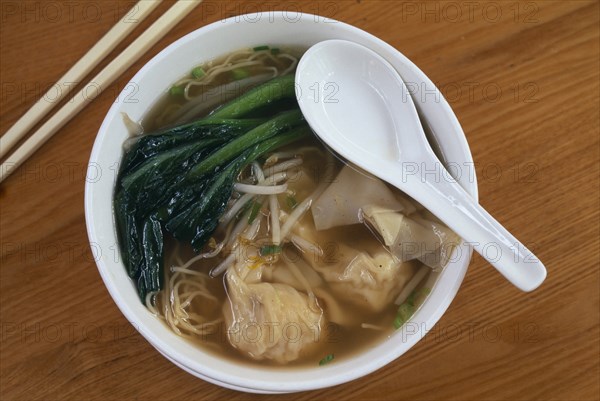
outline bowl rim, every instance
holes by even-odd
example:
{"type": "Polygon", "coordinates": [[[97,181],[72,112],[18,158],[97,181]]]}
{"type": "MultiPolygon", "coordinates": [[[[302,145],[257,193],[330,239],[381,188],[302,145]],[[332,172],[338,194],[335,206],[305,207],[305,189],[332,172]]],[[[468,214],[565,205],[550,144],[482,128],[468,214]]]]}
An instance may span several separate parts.
{"type": "MultiPolygon", "coordinates": [[[[406,337],[406,346],[386,352],[377,358],[369,360],[352,357],[343,363],[307,369],[301,368],[274,373],[273,370],[257,368],[268,373],[262,380],[236,376],[190,358],[147,326],[139,315],[123,297],[117,287],[107,265],[102,258],[96,258],[97,267],[107,289],[121,312],[144,338],[169,360],[190,373],[205,380],[224,387],[247,392],[272,393],[303,391],[328,387],[344,383],[366,375],[379,369],[396,359],[415,345],[439,320],[454,298],[463,280],[470,261],[472,249],[463,243],[460,248],[466,253],[464,266],[458,271],[443,269],[431,293],[436,294],[437,284],[444,278],[448,285],[435,304],[426,301],[417,313],[425,314],[424,309],[428,305],[426,322],[431,324],[418,327],[406,337]],[[298,373],[318,370],[320,377],[309,380],[297,380],[298,373]],[[295,378],[292,384],[288,381],[295,378]]],[[[435,88],[439,93],[439,105],[453,125],[452,129],[458,134],[457,140],[469,165],[470,176],[475,178],[465,188],[476,199],[478,199],[477,185],[471,152],[463,131],[454,113],[443,96],[427,76],[403,54],[382,40],[358,28],[340,21],[335,21],[338,28],[360,36],[386,49],[407,64],[427,83],[435,88]]],[[[228,18],[199,28],[178,39],[157,54],[141,68],[129,82],[138,82],[163,59],[167,58],[179,47],[202,36],[211,31],[225,29],[230,25],[255,20],[260,13],[252,13],[228,18]]],[[[85,214],[88,236],[91,246],[102,242],[102,237],[98,234],[94,214],[95,194],[96,188],[87,180],[85,187],[85,214]]],[[[109,125],[118,116],[121,106],[120,102],[115,102],[107,113],[99,130],[91,153],[89,166],[98,161],[102,144],[106,139],[109,125]]],[[[323,17],[302,13],[301,18],[304,23],[323,17]]],[[[368,351],[362,352],[360,356],[371,353],[391,340],[381,342],[368,351]]],[[[209,360],[216,358],[209,353],[199,350],[209,360]]],[[[284,13],[279,10],[271,13],[284,13]]],[[[282,19],[276,15],[275,19],[282,19]]]]}

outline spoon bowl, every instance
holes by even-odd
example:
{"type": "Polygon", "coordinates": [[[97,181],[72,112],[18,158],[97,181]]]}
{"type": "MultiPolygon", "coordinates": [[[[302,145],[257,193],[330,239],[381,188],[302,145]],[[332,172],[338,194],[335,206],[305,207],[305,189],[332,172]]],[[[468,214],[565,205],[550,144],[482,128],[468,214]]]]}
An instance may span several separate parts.
{"type": "Polygon", "coordinates": [[[300,107],[309,125],[326,144],[346,159],[403,191],[427,208],[486,259],[508,280],[523,291],[532,291],[543,282],[546,276],[546,269],[539,259],[466,193],[438,159],[427,140],[409,90],[396,70],[377,53],[359,44],[343,40],[327,40],[312,46],[300,60],[296,74],[296,82],[300,107]]]}

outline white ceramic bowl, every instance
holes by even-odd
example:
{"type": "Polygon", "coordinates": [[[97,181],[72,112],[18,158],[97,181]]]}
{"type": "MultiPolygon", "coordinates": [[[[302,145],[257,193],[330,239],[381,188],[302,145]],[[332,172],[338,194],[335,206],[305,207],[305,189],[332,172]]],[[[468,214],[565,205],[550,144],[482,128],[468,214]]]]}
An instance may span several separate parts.
{"type": "Polygon", "coordinates": [[[477,199],[477,188],[470,151],[463,132],[452,110],[428,77],[394,48],[377,38],[359,29],[343,23],[311,15],[293,15],[283,12],[269,12],[240,16],[217,22],[199,29],[178,40],[158,54],[137,73],[123,91],[106,116],[97,136],[91,156],[85,195],[85,211],[89,238],[99,271],[110,294],[126,318],[157,350],[174,363],[193,375],[218,385],[247,392],[271,393],[292,392],[323,388],[347,382],[377,370],[402,355],[424,336],[440,318],[454,297],[465,275],[472,251],[464,244],[456,250],[452,261],[431,285],[433,291],[408,324],[378,345],[350,359],[336,361],[328,365],[290,370],[256,366],[240,366],[207,353],[176,335],[146,309],[139,301],[134,284],[127,275],[118,251],[112,203],[116,167],[122,155],[122,145],[127,135],[120,113],[125,112],[135,120],[140,120],[158,98],[179,78],[189,72],[190,68],[213,58],[241,48],[267,44],[308,47],[320,41],[330,39],[345,39],[368,46],[388,60],[417,91],[414,95],[417,106],[445,160],[462,169],[458,181],[477,199]]]}

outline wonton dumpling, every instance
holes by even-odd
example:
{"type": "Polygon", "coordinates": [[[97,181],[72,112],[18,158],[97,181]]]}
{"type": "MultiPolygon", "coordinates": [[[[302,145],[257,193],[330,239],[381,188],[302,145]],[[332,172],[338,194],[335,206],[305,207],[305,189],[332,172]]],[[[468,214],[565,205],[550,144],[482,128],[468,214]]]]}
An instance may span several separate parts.
{"type": "Polygon", "coordinates": [[[306,284],[311,288],[314,288],[322,285],[323,281],[320,275],[300,258],[294,261],[295,267],[303,278],[304,282],[300,280],[296,276],[285,263],[278,263],[270,265],[267,269],[263,270],[262,276],[267,282],[286,284],[300,291],[307,291],[306,284]]]}
{"type": "Polygon", "coordinates": [[[392,253],[401,261],[406,261],[417,259],[433,269],[439,270],[446,265],[450,257],[453,246],[459,243],[460,238],[454,233],[442,224],[422,218],[418,214],[407,217],[400,213],[381,208],[368,206],[363,209],[363,218],[381,237],[392,253]]]}
{"type": "Polygon", "coordinates": [[[224,306],[224,312],[228,338],[232,346],[258,360],[268,359],[283,364],[297,359],[304,354],[309,353],[318,342],[320,338],[323,325],[323,312],[317,304],[309,299],[307,295],[298,291],[289,285],[276,283],[247,283],[239,275],[235,267],[226,272],[227,292],[229,300],[224,306]]]}
{"type": "MultiPolygon", "coordinates": [[[[416,264],[400,262],[378,244],[370,253],[359,251],[338,240],[323,257],[316,258],[312,255],[304,255],[307,262],[323,277],[337,297],[345,299],[362,308],[370,311],[377,312],[382,310],[393,302],[404,286],[412,277],[416,271],[416,264]]],[[[296,228],[297,234],[314,243],[322,243],[317,232],[309,219],[304,219],[296,228]]],[[[373,237],[372,241],[377,242],[373,237]]]]}
{"type": "Polygon", "coordinates": [[[350,248],[346,248],[343,244],[339,244],[341,252],[347,254],[340,262],[330,265],[326,264],[314,263],[315,269],[321,273],[332,289],[338,295],[357,305],[374,312],[381,311],[392,302],[416,271],[416,266],[410,263],[402,263],[397,261],[387,251],[383,250],[371,256],[365,252],[359,252],[350,248]],[[353,256],[346,264],[349,255],[353,256]]]}
{"type": "Polygon", "coordinates": [[[366,205],[375,205],[395,211],[403,210],[402,202],[398,201],[391,190],[380,180],[363,172],[359,172],[356,168],[345,165],[335,179],[314,203],[311,208],[316,230],[324,230],[333,227],[360,223],[359,210],[366,205]]]}
{"type": "Polygon", "coordinates": [[[367,222],[370,227],[378,233],[386,246],[390,246],[394,243],[403,220],[403,215],[387,208],[380,207],[378,206],[368,205],[362,208],[362,214],[361,219],[367,222]]]}
{"type": "Polygon", "coordinates": [[[441,223],[425,219],[419,216],[415,216],[414,219],[428,230],[434,233],[436,239],[434,243],[430,245],[429,252],[424,253],[418,258],[421,262],[435,270],[440,270],[449,262],[453,249],[460,243],[461,238],[447,227],[441,223]]]}

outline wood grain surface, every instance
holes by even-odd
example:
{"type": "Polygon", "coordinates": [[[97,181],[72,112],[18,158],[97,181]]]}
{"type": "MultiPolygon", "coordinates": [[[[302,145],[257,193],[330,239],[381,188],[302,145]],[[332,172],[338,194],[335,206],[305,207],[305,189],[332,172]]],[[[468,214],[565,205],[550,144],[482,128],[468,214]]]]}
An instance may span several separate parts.
{"type": "MultiPolygon", "coordinates": [[[[138,69],[164,47],[188,32],[231,15],[256,11],[282,10],[317,13],[351,23],[387,41],[408,56],[436,82],[450,101],[467,135],[477,168],[481,203],[536,252],[548,267],[548,280],[530,295],[516,290],[478,256],[474,256],[464,282],[454,302],[432,331],[404,356],[373,374],[345,385],[319,391],[270,397],[274,399],[435,400],[596,400],[600,399],[599,208],[599,5],[597,1],[370,1],[258,1],[236,2],[207,0],[44,146],[0,187],[1,231],[0,400],[230,400],[263,398],[219,388],[185,373],[162,357],[133,329],[113,303],[100,278],[87,242],[83,204],[85,171],[96,132],[116,96],[138,69]]],[[[132,1],[2,1],[0,10],[1,132],[5,131],[130,8],[132,1]]],[[[137,35],[170,6],[166,1],[133,34],[137,35]]]]}

